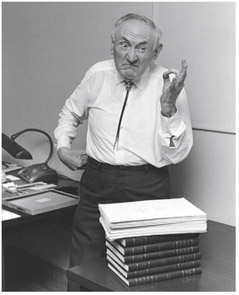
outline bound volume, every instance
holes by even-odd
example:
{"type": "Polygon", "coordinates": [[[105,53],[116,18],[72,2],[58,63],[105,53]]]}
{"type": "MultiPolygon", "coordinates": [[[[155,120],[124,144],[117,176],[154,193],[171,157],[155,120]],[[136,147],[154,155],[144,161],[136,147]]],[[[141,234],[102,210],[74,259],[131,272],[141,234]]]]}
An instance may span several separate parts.
{"type": "Polygon", "coordinates": [[[162,242],[173,241],[182,239],[182,240],[198,238],[199,236],[199,234],[195,233],[188,233],[186,234],[175,234],[159,235],[145,236],[126,238],[118,239],[117,242],[123,246],[126,247],[141,245],[158,243],[162,242]]]}
{"type": "Polygon", "coordinates": [[[116,269],[111,265],[109,265],[109,268],[124,282],[130,287],[140,285],[152,283],[160,281],[178,278],[192,276],[192,275],[201,274],[202,271],[200,267],[185,269],[174,271],[168,272],[152,275],[147,276],[143,276],[136,278],[126,278],[116,269]]]}
{"type": "Polygon", "coordinates": [[[130,263],[144,261],[163,258],[189,254],[198,253],[199,251],[199,245],[191,246],[192,247],[178,248],[168,250],[164,250],[152,252],[144,253],[133,255],[129,255],[125,256],[120,252],[108,241],[106,241],[107,250],[108,252],[108,250],[112,252],[124,263],[130,263]]]}
{"type": "Polygon", "coordinates": [[[153,283],[165,280],[195,275],[199,275],[202,271],[200,266],[201,258],[199,243],[200,234],[205,232],[207,227],[206,220],[206,214],[184,198],[178,199],[157,200],[109,204],[99,204],[100,215],[100,221],[106,233],[106,250],[108,265],[109,269],[120,279],[130,287],[144,284],[153,283]]]}
{"type": "Polygon", "coordinates": [[[106,204],[99,204],[100,220],[105,231],[106,237],[110,240],[122,239],[126,238],[159,235],[175,234],[198,233],[206,232],[207,226],[206,221],[207,217],[205,213],[184,198],[180,198],[176,199],[170,199],[152,200],[106,204]]]}
{"type": "Polygon", "coordinates": [[[115,260],[108,256],[107,258],[109,262],[109,265],[113,266],[115,268],[126,278],[135,278],[143,276],[151,275],[156,274],[180,270],[191,268],[195,268],[200,266],[200,260],[191,261],[173,264],[143,269],[142,270],[132,271],[129,272],[124,269],[117,264],[115,260]]]}
{"type": "Polygon", "coordinates": [[[159,243],[141,245],[129,247],[124,247],[120,245],[117,241],[106,241],[106,244],[109,243],[115,247],[119,252],[126,256],[153,252],[160,251],[162,251],[172,249],[176,249],[188,247],[191,247],[199,244],[199,238],[193,238],[195,239],[177,240],[159,243]]]}
{"type": "Polygon", "coordinates": [[[108,254],[107,258],[111,257],[120,266],[128,272],[141,270],[144,269],[149,269],[155,267],[162,266],[160,267],[167,265],[180,263],[198,260],[202,259],[201,258],[201,253],[196,253],[184,255],[181,255],[169,257],[158,259],[149,260],[131,263],[127,264],[128,263],[124,263],[119,259],[109,250],[107,252],[108,254]]]}

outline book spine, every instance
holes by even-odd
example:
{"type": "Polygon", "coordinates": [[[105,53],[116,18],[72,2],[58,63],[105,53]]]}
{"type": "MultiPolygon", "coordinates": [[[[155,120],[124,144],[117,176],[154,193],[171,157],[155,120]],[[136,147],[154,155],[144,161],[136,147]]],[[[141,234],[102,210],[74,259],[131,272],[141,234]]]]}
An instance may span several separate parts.
{"type": "MultiPolygon", "coordinates": [[[[150,244],[138,246],[121,248],[121,252],[126,256],[139,254],[152,252],[161,251],[172,249],[175,249],[189,247],[196,245],[199,245],[199,238],[193,238],[195,239],[191,239],[181,240],[171,241],[160,243],[150,244]]],[[[116,249],[119,249],[120,251],[120,247],[116,249]]]]}
{"type": "Polygon", "coordinates": [[[160,281],[178,278],[185,277],[193,275],[200,274],[202,271],[200,267],[198,268],[193,268],[182,270],[175,271],[166,273],[158,274],[136,278],[128,279],[128,284],[131,288],[131,286],[136,286],[145,284],[152,283],[160,281]]]}
{"type": "MultiPolygon", "coordinates": [[[[174,249],[169,250],[161,251],[146,253],[135,255],[126,256],[122,256],[122,262],[127,263],[131,263],[138,262],[155,259],[159,259],[169,257],[183,255],[195,253],[198,253],[199,251],[199,246],[191,246],[193,247],[189,247],[174,249]]],[[[118,257],[121,258],[121,256],[118,257]]]]}
{"type": "Polygon", "coordinates": [[[187,269],[191,268],[195,268],[200,266],[200,260],[195,260],[197,261],[190,261],[182,263],[175,264],[162,266],[163,267],[156,267],[143,270],[136,271],[130,272],[126,272],[125,274],[127,279],[133,278],[137,278],[139,277],[146,276],[154,274],[165,273],[174,271],[187,269]]]}
{"type": "Polygon", "coordinates": [[[158,243],[163,242],[171,241],[176,240],[181,240],[198,238],[199,237],[199,233],[189,233],[185,234],[177,234],[159,235],[147,236],[139,237],[135,237],[123,239],[117,239],[118,243],[125,247],[129,247],[141,245],[158,243]]]}
{"type": "Polygon", "coordinates": [[[161,259],[158,259],[147,261],[136,263],[129,264],[125,264],[125,269],[128,271],[133,271],[145,269],[150,268],[172,264],[182,263],[184,262],[196,260],[200,260],[201,258],[201,254],[200,252],[198,253],[190,254],[186,255],[182,255],[173,257],[169,257],[161,259]]]}

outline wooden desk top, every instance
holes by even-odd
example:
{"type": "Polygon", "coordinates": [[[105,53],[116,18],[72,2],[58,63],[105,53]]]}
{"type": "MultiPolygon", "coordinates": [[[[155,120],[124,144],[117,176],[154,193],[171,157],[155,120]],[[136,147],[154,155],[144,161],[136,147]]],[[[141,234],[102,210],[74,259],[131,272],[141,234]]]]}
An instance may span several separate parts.
{"type": "MultiPolygon", "coordinates": [[[[51,216],[54,218],[55,217],[69,211],[75,211],[76,205],[64,208],[53,210],[39,214],[35,215],[31,215],[27,213],[25,213],[19,210],[2,205],[2,209],[3,209],[9,212],[15,213],[21,217],[19,218],[7,219],[3,219],[2,222],[2,228],[4,229],[10,227],[14,227],[21,224],[34,223],[34,222],[39,220],[43,220],[51,216]]],[[[59,177],[57,185],[57,189],[75,195],[77,195],[77,191],[79,186],[79,182],[73,180],[68,178],[63,177],[59,177]]]]}
{"type": "MultiPolygon", "coordinates": [[[[65,229],[72,228],[73,219],[77,205],[50,211],[35,215],[32,215],[18,211],[14,209],[3,206],[2,207],[8,211],[20,215],[20,218],[11,219],[2,221],[2,241],[4,246],[10,245],[12,244],[16,245],[18,240],[22,240],[23,238],[45,236],[65,229]]],[[[70,179],[63,178],[59,178],[58,187],[62,190],[76,195],[79,183],[70,179]]]]}
{"type": "Polygon", "coordinates": [[[208,221],[208,232],[200,235],[200,250],[202,254],[201,264],[202,270],[202,274],[194,276],[164,281],[130,288],[121,281],[107,266],[106,258],[101,259],[92,264],[76,266],[68,270],[67,275],[68,279],[78,285],[80,285],[94,291],[235,291],[235,227],[230,226],[211,221],[208,221]]]}

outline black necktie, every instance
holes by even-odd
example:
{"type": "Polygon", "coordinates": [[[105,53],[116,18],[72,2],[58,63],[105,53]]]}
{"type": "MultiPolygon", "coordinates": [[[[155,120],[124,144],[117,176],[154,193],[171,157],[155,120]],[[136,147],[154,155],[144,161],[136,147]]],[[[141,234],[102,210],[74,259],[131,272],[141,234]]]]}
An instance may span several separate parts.
{"type": "Polygon", "coordinates": [[[126,90],[126,94],[124,102],[120,116],[120,118],[118,124],[117,132],[115,140],[114,147],[115,148],[118,141],[119,140],[120,130],[121,123],[123,116],[127,101],[130,90],[131,91],[133,84],[133,82],[125,80],[124,82],[125,84],[126,90]]]}

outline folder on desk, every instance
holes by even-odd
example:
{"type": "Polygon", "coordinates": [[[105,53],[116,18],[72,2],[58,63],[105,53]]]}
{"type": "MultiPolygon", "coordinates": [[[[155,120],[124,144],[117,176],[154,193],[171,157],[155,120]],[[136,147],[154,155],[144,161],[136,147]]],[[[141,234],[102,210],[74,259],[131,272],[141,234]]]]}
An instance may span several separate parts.
{"type": "Polygon", "coordinates": [[[67,207],[78,204],[79,200],[78,196],[73,195],[63,192],[56,190],[52,189],[47,191],[46,191],[24,197],[17,197],[13,199],[9,200],[2,200],[2,204],[10,208],[13,208],[19,211],[33,215],[34,215],[62,208],[67,207]]]}

